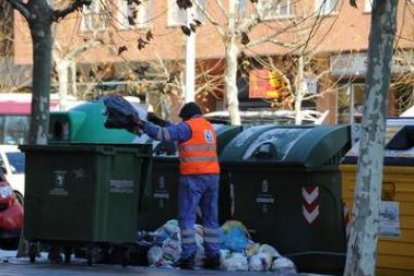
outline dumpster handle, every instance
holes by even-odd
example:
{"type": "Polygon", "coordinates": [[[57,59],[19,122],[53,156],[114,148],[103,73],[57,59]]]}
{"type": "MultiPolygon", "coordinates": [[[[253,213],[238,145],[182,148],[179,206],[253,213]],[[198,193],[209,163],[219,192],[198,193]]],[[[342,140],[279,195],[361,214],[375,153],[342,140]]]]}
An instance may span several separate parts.
{"type": "Polygon", "coordinates": [[[107,155],[114,155],[115,153],[115,151],[113,147],[103,147],[102,152],[102,154],[107,155]]]}

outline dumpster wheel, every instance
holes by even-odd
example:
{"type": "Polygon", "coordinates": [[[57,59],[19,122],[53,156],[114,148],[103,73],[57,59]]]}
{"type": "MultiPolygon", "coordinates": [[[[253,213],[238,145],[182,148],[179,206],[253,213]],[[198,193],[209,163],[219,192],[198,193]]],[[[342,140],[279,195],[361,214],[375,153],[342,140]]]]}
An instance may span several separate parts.
{"type": "Polygon", "coordinates": [[[32,242],[30,242],[29,245],[29,253],[28,251],[29,255],[30,263],[35,263],[37,251],[37,248],[36,243],[32,242]]]}
{"type": "Polygon", "coordinates": [[[130,261],[130,251],[129,247],[126,246],[122,248],[122,267],[124,267],[128,266],[128,265],[130,261]]]}
{"type": "Polygon", "coordinates": [[[88,266],[92,266],[93,264],[93,245],[89,245],[87,248],[86,255],[87,260],[87,264],[88,266]]]}
{"type": "Polygon", "coordinates": [[[64,262],[67,264],[69,264],[71,261],[72,247],[70,245],[66,245],[64,248],[64,262]]]}

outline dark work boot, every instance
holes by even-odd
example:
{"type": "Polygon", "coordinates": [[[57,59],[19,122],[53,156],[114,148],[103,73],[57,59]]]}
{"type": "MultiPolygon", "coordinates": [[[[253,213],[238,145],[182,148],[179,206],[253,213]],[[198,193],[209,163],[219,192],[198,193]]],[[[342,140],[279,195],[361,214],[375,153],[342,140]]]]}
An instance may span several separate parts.
{"type": "Polygon", "coordinates": [[[194,256],[191,256],[191,257],[183,259],[178,260],[178,262],[174,265],[182,269],[189,270],[193,270],[194,268],[194,256]]]}
{"type": "Polygon", "coordinates": [[[204,264],[204,268],[209,269],[215,270],[220,269],[220,256],[221,255],[217,254],[206,258],[204,264]]]}

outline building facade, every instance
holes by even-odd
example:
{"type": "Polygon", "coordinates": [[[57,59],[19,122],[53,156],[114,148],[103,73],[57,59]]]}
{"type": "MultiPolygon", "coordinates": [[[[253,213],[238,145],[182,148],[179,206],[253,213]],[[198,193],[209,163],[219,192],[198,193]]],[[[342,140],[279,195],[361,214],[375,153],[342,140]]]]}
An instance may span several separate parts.
{"type": "MultiPolygon", "coordinates": [[[[245,27],[256,9],[260,15],[260,22],[236,33],[237,46],[240,51],[238,77],[239,99],[243,109],[294,108],[295,98],[288,96],[295,94],[302,85],[306,86],[302,107],[323,111],[330,110],[325,123],[346,123],[359,122],[363,103],[364,85],[371,14],[371,0],[357,0],[358,9],[351,7],[347,1],[335,0],[263,0],[253,7],[251,1],[240,0],[234,12],[230,12],[229,1],[211,1],[199,0],[198,5],[189,12],[178,7],[175,0],[110,1],[100,0],[78,12],[72,14],[56,25],[55,31],[57,46],[62,56],[92,40],[100,42],[71,58],[78,64],[72,81],[83,87],[104,87],[105,92],[113,90],[115,86],[123,92],[142,94],[147,100],[151,98],[161,99],[163,95],[174,95],[174,100],[168,104],[178,106],[182,95],[180,86],[183,82],[187,37],[183,31],[195,30],[197,100],[209,111],[225,109],[226,100],[223,82],[226,69],[226,49],[230,46],[229,23],[234,22],[236,26],[245,27]],[[298,85],[298,75],[302,71],[300,81],[298,85]],[[288,94],[281,91],[289,88],[288,94]],[[129,84],[123,87],[115,84],[129,84]]],[[[399,5],[396,47],[392,69],[393,77],[390,92],[389,116],[396,116],[411,104],[412,89],[411,80],[413,57],[414,33],[412,12],[414,8],[411,1],[400,1],[399,5]]],[[[14,34],[14,61],[18,64],[30,64],[32,59],[31,43],[27,25],[20,14],[15,13],[14,34]]]]}

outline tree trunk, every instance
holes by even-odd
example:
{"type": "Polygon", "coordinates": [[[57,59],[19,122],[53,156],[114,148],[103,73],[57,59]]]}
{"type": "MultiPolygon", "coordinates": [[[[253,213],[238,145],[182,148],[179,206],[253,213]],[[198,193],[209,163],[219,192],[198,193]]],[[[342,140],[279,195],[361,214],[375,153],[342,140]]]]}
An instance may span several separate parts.
{"type": "Polygon", "coordinates": [[[78,93],[77,91],[77,87],[76,70],[76,62],[74,62],[72,61],[70,65],[71,75],[71,95],[76,97],[78,93]]]}
{"type": "Polygon", "coordinates": [[[344,275],[375,275],[376,258],[379,227],[379,212],[383,170],[384,145],[386,125],[388,95],[390,80],[390,68],[396,24],[396,16],[398,0],[375,0],[373,4],[371,27],[369,42],[368,61],[368,68],[366,80],[365,101],[363,115],[362,127],[355,194],[354,207],[354,218],[349,241],[346,267],[344,275]]]}
{"type": "Polygon", "coordinates": [[[68,87],[69,77],[69,68],[71,64],[71,61],[64,59],[58,59],[60,60],[56,60],[56,69],[58,74],[59,86],[59,110],[63,111],[66,110],[67,106],[68,87]]]}
{"type": "MultiPolygon", "coordinates": [[[[52,20],[39,20],[38,19],[29,22],[33,46],[33,76],[31,114],[32,113],[29,134],[29,144],[47,144],[47,138],[49,119],[49,98],[51,79],[52,57],[52,51],[53,41],[51,28],[52,24],[52,20]]],[[[42,13],[34,12],[35,16],[43,18],[50,18],[52,17],[45,12],[40,7],[34,11],[38,11],[42,10],[42,13]]]]}
{"type": "Polygon", "coordinates": [[[296,91],[295,100],[295,124],[297,125],[301,125],[302,123],[302,104],[304,93],[305,93],[304,88],[304,57],[305,56],[301,55],[298,57],[297,72],[295,87],[296,85],[295,93],[296,91]]]}
{"type": "Polygon", "coordinates": [[[233,125],[241,125],[241,121],[240,117],[238,96],[237,79],[238,58],[239,50],[237,43],[236,28],[236,12],[238,8],[237,0],[230,0],[229,5],[229,9],[228,30],[229,34],[226,43],[226,65],[225,80],[226,94],[228,107],[231,123],[233,125]]]}

